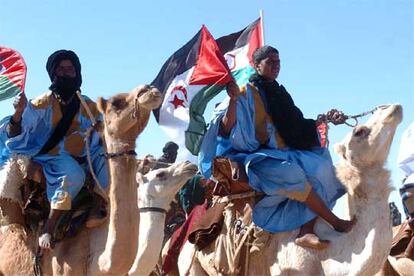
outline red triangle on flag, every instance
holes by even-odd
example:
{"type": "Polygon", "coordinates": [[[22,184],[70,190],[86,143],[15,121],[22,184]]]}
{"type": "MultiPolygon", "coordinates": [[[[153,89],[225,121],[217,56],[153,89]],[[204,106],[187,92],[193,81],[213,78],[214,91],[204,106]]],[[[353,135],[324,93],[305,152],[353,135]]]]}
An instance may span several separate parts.
{"type": "Polygon", "coordinates": [[[203,24],[201,31],[201,41],[197,59],[195,67],[189,82],[189,84],[193,84],[208,85],[215,84],[224,85],[233,80],[233,78],[226,62],[216,42],[210,33],[203,24]]]}

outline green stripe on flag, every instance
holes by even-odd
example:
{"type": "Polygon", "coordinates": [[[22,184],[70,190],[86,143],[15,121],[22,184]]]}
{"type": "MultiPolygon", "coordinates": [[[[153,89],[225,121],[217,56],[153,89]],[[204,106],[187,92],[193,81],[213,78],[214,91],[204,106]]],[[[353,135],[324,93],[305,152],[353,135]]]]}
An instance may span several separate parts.
{"type": "Polygon", "coordinates": [[[206,131],[206,124],[204,119],[203,114],[209,101],[217,95],[218,93],[224,89],[224,85],[209,85],[200,90],[194,97],[191,102],[189,113],[190,119],[188,127],[185,133],[185,143],[186,147],[193,155],[197,155],[199,151],[202,141],[202,139],[206,131]]]}
{"type": "MultiPolygon", "coordinates": [[[[205,120],[203,115],[207,105],[209,101],[221,92],[226,86],[220,85],[209,85],[200,90],[195,96],[192,100],[190,106],[189,115],[190,119],[188,127],[185,133],[185,144],[187,149],[194,155],[198,155],[204,135],[206,131],[206,125],[205,120]]],[[[232,72],[232,74],[237,83],[241,87],[248,83],[248,78],[256,71],[250,66],[232,72]]]]}
{"type": "Polygon", "coordinates": [[[12,82],[10,81],[8,77],[0,75],[0,101],[2,101],[11,98],[15,96],[21,92],[21,89],[16,85],[12,82]]]}

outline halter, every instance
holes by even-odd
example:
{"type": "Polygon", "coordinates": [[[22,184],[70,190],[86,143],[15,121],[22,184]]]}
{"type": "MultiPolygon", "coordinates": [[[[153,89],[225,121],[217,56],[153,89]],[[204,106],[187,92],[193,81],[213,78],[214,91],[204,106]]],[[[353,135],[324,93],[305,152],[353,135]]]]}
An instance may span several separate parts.
{"type": "Polygon", "coordinates": [[[127,150],[129,151],[124,151],[112,153],[104,153],[105,158],[108,159],[119,157],[128,156],[136,156],[137,154],[135,150],[127,150]]]}
{"type": "Polygon", "coordinates": [[[150,212],[156,212],[160,213],[167,214],[167,210],[163,209],[164,208],[154,207],[141,207],[143,208],[139,208],[139,212],[141,213],[150,212]]]}

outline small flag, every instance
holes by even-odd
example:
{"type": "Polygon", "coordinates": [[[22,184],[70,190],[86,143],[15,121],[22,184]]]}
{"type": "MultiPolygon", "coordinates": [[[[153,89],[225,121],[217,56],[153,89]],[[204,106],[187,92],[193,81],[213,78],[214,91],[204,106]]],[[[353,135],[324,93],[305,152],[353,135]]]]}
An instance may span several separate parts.
{"type": "Polygon", "coordinates": [[[19,93],[24,91],[26,75],[26,65],[24,60],[20,54],[16,51],[12,49],[0,46],[0,101],[13,97],[19,93]]]}
{"type": "Polygon", "coordinates": [[[221,91],[222,91],[226,84],[232,80],[227,64],[214,39],[204,25],[201,29],[190,41],[177,51],[166,61],[158,75],[152,83],[156,87],[163,93],[163,102],[159,109],[153,111],[156,119],[160,126],[174,142],[178,144],[181,150],[185,147],[195,156],[198,152],[201,143],[201,139],[205,132],[206,128],[205,122],[203,114],[208,102],[221,91]]]}

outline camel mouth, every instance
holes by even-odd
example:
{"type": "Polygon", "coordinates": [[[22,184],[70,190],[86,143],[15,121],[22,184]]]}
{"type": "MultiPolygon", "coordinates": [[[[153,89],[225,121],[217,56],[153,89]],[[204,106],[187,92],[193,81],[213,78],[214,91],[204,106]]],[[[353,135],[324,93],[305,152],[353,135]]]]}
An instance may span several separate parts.
{"type": "Polygon", "coordinates": [[[198,168],[197,165],[191,163],[187,161],[182,164],[182,167],[180,171],[185,174],[194,175],[198,172],[198,168]]]}
{"type": "Polygon", "coordinates": [[[385,115],[383,123],[390,123],[394,122],[399,123],[402,121],[403,115],[403,109],[401,105],[399,104],[393,104],[385,107],[384,106],[384,110],[385,108],[387,113],[385,115]]]}

